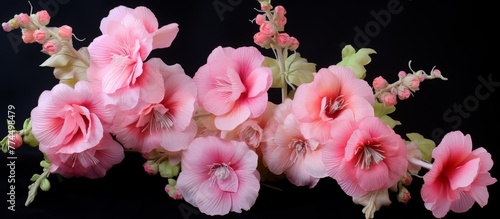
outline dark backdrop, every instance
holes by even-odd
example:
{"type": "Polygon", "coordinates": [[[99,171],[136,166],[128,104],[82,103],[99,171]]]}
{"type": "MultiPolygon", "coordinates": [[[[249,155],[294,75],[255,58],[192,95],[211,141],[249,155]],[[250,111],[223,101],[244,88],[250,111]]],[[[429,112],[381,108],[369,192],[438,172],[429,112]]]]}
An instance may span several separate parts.
{"type": "MultiPolygon", "coordinates": [[[[327,67],[341,60],[341,45],[348,43],[357,47],[370,47],[377,51],[367,69],[368,82],[380,74],[392,82],[396,80],[398,70],[408,70],[408,61],[412,60],[412,68],[428,71],[435,65],[447,77],[448,81],[435,80],[425,81],[418,92],[408,100],[399,103],[393,117],[404,124],[395,128],[400,135],[410,132],[417,132],[438,142],[444,133],[458,129],[473,136],[474,148],[485,147],[496,161],[500,158],[497,141],[500,118],[497,114],[500,84],[496,62],[498,57],[494,48],[499,42],[494,30],[498,26],[494,18],[493,5],[479,1],[468,3],[457,1],[413,1],[409,0],[353,1],[294,1],[274,0],[273,5],[283,4],[288,12],[287,32],[299,39],[301,44],[298,50],[308,60],[317,64],[318,68],[327,67]]],[[[8,173],[6,155],[1,155],[2,176],[0,180],[1,218],[194,218],[208,218],[184,201],[172,201],[164,192],[165,179],[149,176],[142,170],[143,159],[137,154],[127,154],[125,160],[111,169],[105,178],[93,180],[75,178],[63,179],[51,174],[52,189],[48,192],[40,192],[30,207],[24,207],[30,176],[42,172],[38,164],[42,157],[40,152],[26,145],[16,150],[15,181],[16,212],[7,211],[8,173]]],[[[253,45],[252,36],[259,28],[248,20],[255,18],[258,1],[244,0],[164,1],[121,1],[33,0],[34,12],[46,8],[52,16],[51,26],[70,25],[77,36],[86,41],[74,43],[76,48],[88,45],[92,39],[100,35],[99,22],[112,8],[121,4],[131,7],[142,5],[149,7],[156,15],[161,26],[174,22],[179,24],[180,32],[170,48],[152,52],[152,56],[160,57],[168,64],[180,63],[191,77],[206,60],[207,55],[218,45],[235,47],[253,45]]],[[[38,44],[26,45],[19,42],[19,30],[9,33],[0,32],[1,100],[2,118],[7,119],[7,105],[14,105],[16,128],[20,130],[23,120],[29,117],[31,109],[36,106],[39,94],[44,90],[49,90],[57,83],[50,68],[37,67],[47,58],[38,44]]],[[[263,186],[256,203],[250,211],[239,214],[231,213],[221,218],[363,218],[362,206],[354,204],[331,179],[325,178],[313,189],[292,186],[286,182],[272,184],[283,189],[283,193],[263,186]]],[[[377,212],[374,218],[432,218],[431,212],[425,209],[419,194],[422,181],[416,178],[410,189],[413,198],[408,205],[399,204],[391,195],[393,203],[377,212]]],[[[450,212],[445,218],[493,218],[500,203],[498,183],[489,187],[490,197],[488,206],[480,208],[476,203],[468,213],[459,214],[450,212]]],[[[16,14],[30,9],[27,1],[11,1],[0,7],[0,21],[6,21],[16,14]]],[[[497,162],[490,173],[499,178],[497,162]]],[[[272,101],[279,100],[279,91],[271,94],[272,101]]],[[[6,134],[6,127],[1,125],[0,133],[6,134]]],[[[270,51],[261,49],[265,55],[271,56],[270,51]]]]}

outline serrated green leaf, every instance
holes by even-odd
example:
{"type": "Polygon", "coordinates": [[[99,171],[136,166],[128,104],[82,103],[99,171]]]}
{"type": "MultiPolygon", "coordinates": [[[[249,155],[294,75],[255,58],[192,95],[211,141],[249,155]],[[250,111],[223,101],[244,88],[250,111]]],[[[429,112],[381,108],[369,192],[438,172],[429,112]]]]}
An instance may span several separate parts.
{"type": "Polygon", "coordinates": [[[281,81],[280,72],[280,68],[278,64],[278,60],[274,59],[270,57],[265,56],[264,58],[264,62],[262,62],[262,66],[270,68],[273,74],[273,84],[270,86],[273,88],[281,88],[281,81]]]}
{"type": "Polygon", "coordinates": [[[364,66],[370,63],[371,59],[370,54],[376,54],[376,51],[372,49],[368,48],[362,48],[357,51],[350,45],[347,45],[343,48],[342,53],[342,61],[340,61],[337,65],[351,68],[354,72],[357,78],[363,79],[366,75],[366,70],[364,66]]]}
{"type": "Polygon", "coordinates": [[[42,191],[46,191],[50,190],[51,184],[50,186],[50,182],[47,178],[43,178],[45,179],[41,180],[40,185],[41,186],[39,186],[42,191]]]}
{"type": "Polygon", "coordinates": [[[285,60],[286,76],[286,80],[290,83],[297,86],[306,83],[313,81],[314,77],[313,73],[316,72],[316,64],[308,62],[307,59],[301,57],[299,53],[295,51],[295,53],[291,55],[285,60]]]}
{"type": "Polygon", "coordinates": [[[406,135],[410,140],[412,142],[416,142],[420,151],[421,151],[422,155],[422,160],[423,160],[430,163],[432,160],[432,151],[436,146],[435,142],[429,139],[424,138],[421,134],[417,133],[407,133],[406,135]]]}

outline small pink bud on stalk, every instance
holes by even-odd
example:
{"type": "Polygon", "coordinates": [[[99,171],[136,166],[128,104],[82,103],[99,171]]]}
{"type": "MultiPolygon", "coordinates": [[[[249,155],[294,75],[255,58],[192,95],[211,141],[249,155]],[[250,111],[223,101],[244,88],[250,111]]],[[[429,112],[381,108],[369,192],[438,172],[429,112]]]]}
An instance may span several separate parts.
{"type": "Polygon", "coordinates": [[[411,196],[410,192],[405,188],[407,187],[402,186],[401,187],[397,196],[398,201],[404,204],[406,204],[411,200],[411,196]]]}
{"type": "Polygon", "coordinates": [[[72,35],[72,27],[71,27],[67,25],[62,25],[64,26],[59,27],[58,32],[59,36],[63,39],[71,39],[72,35]]]}
{"type": "Polygon", "coordinates": [[[284,16],[286,13],[286,11],[284,7],[280,5],[277,6],[276,5],[274,11],[275,17],[279,18],[284,16]]]}
{"type": "Polygon", "coordinates": [[[11,136],[9,136],[8,145],[10,147],[16,149],[20,147],[23,143],[23,141],[22,136],[18,133],[16,133],[11,136]]]}
{"type": "Polygon", "coordinates": [[[5,32],[9,32],[12,31],[12,28],[9,23],[5,22],[3,22],[2,25],[2,27],[5,32]]]}
{"type": "Polygon", "coordinates": [[[30,19],[29,15],[25,13],[21,13],[17,15],[14,17],[18,20],[20,27],[24,28],[28,26],[30,23],[31,22],[30,19]]]}
{"type": "Polygon", "coordinates": [[[266,19],[265,15],[261,14],[257,14],[256,18],[255,19],[256,24],[259,25],[260,25],[266,21],[266,19]]]}
{"type": "Polygon", "coordinates": [[[29,29],[23,29],[22,32],[22,36],[23,42],[27,44],[36,42],[35,38],[34,37],[34,32],[36,31],[29,29]]]}
{"type": "Polygon", "coordinates": [[[381,76],[379,76],[374,79],[372,84],[375,91],[377,91],[381,90],[386,87],[388,86],[388,82],[381,76]]]}
{"type": "Polygon", "coordinates": [[[299,46],[299,42],[296,38],[292,36],[290,39],[291,43],[290,44],[289,49],[293,51],[297,50],[297,49],[299,46]]]}
{"type": "Polygon", "coordinates": [[[40,43],[41,44],[45,43],[49,36],[49,34],[44,31],[40,29],[34,31],[33,36],[36,42],[40,43]]]}
{"type": "Polygon", "coordinates": [[[61,47],[59,44],[60,43],[56,40],[52,40],[45,42],[42,46],[44,52],[45,52],[49,55],[53,55],[60,51],[61,47]]]}
{"type": "Polygon", "coordinates": [[[261,32],[257,32],[254,36],[253,38],[255,43],[260,46],[264,48],[268,48],[270,44],[271,40],[271,36],[266,35],[261,32]]]}
{"type": "Polygon", "coordinates": [[[291,43],[289,34],[285,33],[279,33],[276,38],[277,44],[282,48],[288,47],[290,44],[291,43]]]}
{"type": "Polygon", "coordinates": [[[42,25],[45,26],[49,24],[50,20],[50,16],[46,10],[41,10],[40,12],[39,10],[36,14],[37,21],[42,25]]]}
{"type": "Polygon", "coordinates": [[[385,92],[381,97],[381,102],[385,104],[387,106],[392,106],[396,105],[397,101],[397,98],[395,94],[389,92],[385,92]]]}

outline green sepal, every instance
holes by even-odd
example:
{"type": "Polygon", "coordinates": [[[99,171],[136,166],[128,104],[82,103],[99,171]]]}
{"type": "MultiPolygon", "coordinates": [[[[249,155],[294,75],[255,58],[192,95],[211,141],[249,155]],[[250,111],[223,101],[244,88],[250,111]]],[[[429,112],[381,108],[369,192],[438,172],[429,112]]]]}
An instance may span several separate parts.
{"type": "Polygon", "coordinates": [[[432,152],[433,150],[436,146],[435,142],[429,139],[424,138],[421,134],[417,133],[407,133],[406,135],[410,140],[412,142],[416,142],[419,150],[420,150],[422,154],[422,158],[421,159],[426,162],[431,163],[432,159],[432,152]]]}

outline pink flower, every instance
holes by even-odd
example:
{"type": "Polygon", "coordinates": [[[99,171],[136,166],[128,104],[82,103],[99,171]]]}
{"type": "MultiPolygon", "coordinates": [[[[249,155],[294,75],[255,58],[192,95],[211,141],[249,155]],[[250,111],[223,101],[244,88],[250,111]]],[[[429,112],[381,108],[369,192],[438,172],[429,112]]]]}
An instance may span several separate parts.
{"type": "Polygon", "coordinates": [[[137,7],[133,9],[125,6],[118,6],[109,11],[109,15],[101,20],[100,29],[103,34],[106,34],[113,31],[113,25],[119,23],[123,25],[127,28],[133,29],[135,28],[146,31],[152,38],[152,49],[165,48],[169,47],[175,38],[179,30],[177,23],[172,23],[158,28],[159,24],[157,19],[153,12],[149,8],[142,6],[137,7]]]}
{"type": "Polygon", "coordinates": [[[312,139],[308,139],[304,137],[300,130],[300,123],[296,120],[291,112],[292,102],[290,99],[286,99],[282,104],[278,105],[275,115],[270,121],[265,130],[265,140],[260,148],[263,155],[263,162],[271,172],[277,175],[284,173],[289,181],[293,184],[299,186],[307,186],[311,188],[317,184],[320,178],[327,176],[322,160],[322,146],[316,141],[312,139]]]}
{"type": "Polygon", "coordinates": [[[193,119],[194,112],[197,106],[196,97],[197,93],[195,84],[192,80],[184,71],[180,65],[167,66],[160,58],[153,58],[147,62],[146,69],[159,73],[162,78],[160,81],[165,89],[161,95],[162,99],[157,102],[150,103],[142,101],[133,109],[117,113],[115,119],[113,128],[117,138],[126,148],[134,149],[142,153],[147,153],[159,146],[168,151],[178,151],[186,148],[195,137],[197,130],[196,124],[193,119]]]}
{"type": "Polygon", "coordinates": [[[151,103],[160,101],[163,97],[163,81],[159,73],[145,69],[144,62],[154,48],[168,47],[175,37],[178,30],[176,25],[166,27],[159,30],[157,28],[157,20],[148,8],[140,7],[133,10],[124,6],[120,6],[110,11],[110,15],[101,21],[101,29],[103,34],[92,41],[88,47],[91,63],[88,72],[89,81],[91,81],[97,92],[104,93],[106,104],[118,106],[120,110],[125,110],[133,108],[139,101],[139,99],[151,103]]]}
{"type": "Polygon", "coordinates": [[[346,67],[336,66],[329,66],[331,67],[321,69],[316,73],[312,82],[299,86],[296,91],[293,103],[293,114],[301,123],[301,130],[306,138],[313,138],[322,143],[328,140],[332,129],[336,129],[334,122],[345,119],[352,120],[359,120],[365,117],[369,117],[374,115],[374,111],[372,105],[374,101],[374,96],[370,86],[366,81],[356,78],[352,70],[346,67]]]}
{"type": "Polygon", "coordinates": [[[213,136],[195,138],[182,156],[181,167],[182,170],[179,175],[176,186],[185,200],[207,215],[224,215],[230,212],[235,212],[240,213],[244,210],[249,210],[255,202],[260,189],[259,174],[256,169],[258,158],[256,153],[248,148],[245,143],[237,141],[228,141],[213,136]]]}
{"type": "Polygon", "coordinates": [[[86,177],[91,179],[104,177],[107,171],[113,166],[121,162],[124,158],[124,152],[122,147],[119,143],[112,139],[111,135],[105,132],[100,142],[92,148],[86,150],[78,153],[46,153],[47,157],[51,161],[50,172],[54,173],[58,173],[67,178],[72,177],[86,177]]]}
{"type": "Polygon", "coordinates": [[[198,94],[200,106],[216,116],[214,121],[217,128],[221,130],[232,130],[249,118],[255,118],[261,115],[265,111],[268,100],[268,96],[267,92],[272,83],[272,76],[271,69],[262,66],[265,57],[254,47],[241,47],[236,49],[229,47],[222,48],[220,46],[212,51],[208,58],[207,63],[199,68],[193,78],[198,88],[198,94]]]}
{"type": "Polygon", "coordinates": [[[358,122],[350,121],[339,123],[337,128],[332,133],[332,138],[333,144],[326,144],[323,150],[323,161],[328,175],[337,181],[346,194],[355,197],[360,197],[370,192],[383,189],[387,189],[396,184],[406,173],[408,164],[406,146],[402,138],[376,117],[368,117],[358,122]]]}
{"type": "Polygon", "coordinates": [[[494,184],[497,180],[491,176],[489,172],[494,164],[490,154],[482,147],[472,150],[472,141],[470,135],[465,135],[459,131],[454,131],[445,135],[440,144],[433,150],[432,155],[434,162],[431,169],[424,176],[424,184],[421,190],[422,199],[425,203],[425,207],[432,212],[435,217],[441,218],[445,216],[449,210],[456,212],[464,212],[470,209],[476,201],[482,208],[486,205],[488,201],[489,194],[486,186],[494,184]]]}
{"type": "Polygon", "coordinates": [[[109,134],[108,130],[113,113],[105,108],[99,95],[95,94],[87,81],[78,81],[73,88],[65,84],[58,84],[50,91],[44,91],[41,95],[38,101],[38,106],[33,109],[31,113],[32,123],[32,133],[40,143],[39,148],[50,159],[53,164],[51,171],[60,173],[66,176],[76,176],[99,177],[103,176],[106,170],[123,159],[123,149],[119,144],[113,141],[109,134]]]}

